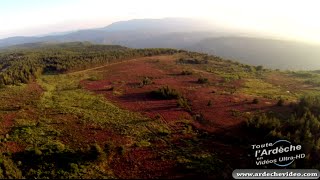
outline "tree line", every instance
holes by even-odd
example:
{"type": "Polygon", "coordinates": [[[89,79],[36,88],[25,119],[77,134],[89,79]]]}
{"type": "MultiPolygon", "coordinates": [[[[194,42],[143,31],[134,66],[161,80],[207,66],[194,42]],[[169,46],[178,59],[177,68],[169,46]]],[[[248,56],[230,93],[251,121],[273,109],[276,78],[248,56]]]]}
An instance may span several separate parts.
{"type": "Polygon", "coordinates": [[[166,48],[140,49],[132,49],[115,45],[96,45],[85,43],[66,43],[62,44],[42,45],[34,47],[27,48],[29,47],[10,49],[0,52],[0,86],[17,84],[22,83],[26,83],[44,73],[62,73],[79,70],[119,61],[139,57],[172,54],[183,52],[183,50],[170,49],[166,48]]]}

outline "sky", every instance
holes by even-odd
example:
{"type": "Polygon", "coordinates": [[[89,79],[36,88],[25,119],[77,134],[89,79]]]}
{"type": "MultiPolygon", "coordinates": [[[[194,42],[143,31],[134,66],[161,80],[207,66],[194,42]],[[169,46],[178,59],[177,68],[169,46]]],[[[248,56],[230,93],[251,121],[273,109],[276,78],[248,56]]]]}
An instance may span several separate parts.
{"type": "Polygon", "coordinates": [[[320,1],[316,0],[218,0],[117,0],[14,0],[0,0],[0,37],[41,35],[55,32],[59,32],[107,26],[113,22],[124,20],[147,18],[186,17],[201,19],[228,27],[268,34],[281,37],[320,43],[320,11],[318,10],[320,6],[320,1]]]}

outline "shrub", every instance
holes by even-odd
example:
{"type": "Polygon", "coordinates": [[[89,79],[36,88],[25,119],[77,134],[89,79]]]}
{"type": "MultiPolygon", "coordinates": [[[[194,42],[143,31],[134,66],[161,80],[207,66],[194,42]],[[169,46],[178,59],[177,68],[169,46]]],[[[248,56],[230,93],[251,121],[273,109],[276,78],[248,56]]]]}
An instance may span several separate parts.
{"type": "Polygon", "coordinates": [[[0,166],[1,164],[0,171],[0,179],[23,179],[23,176],[21,171],[11,159],[7,157],[0,155],[0,159],[1,161],[0,166]]]}
{"type": "Polygon", "coordinates": [[[110,91],[112,91],[116,88],[113,86],[108,86],[103,90],[110,91]]]}
{"type": "Polygon", "coordinates": [[[161,136],[166,136],[172,133],[171,132],[169,129],[168,129],[164,127],[160,127],[158,130],[158,134],[161,136]]]}
{"type": "Polygon", "coordinates": [[[69,167],[71,171],[72,172],[76,173],[79,172],[79,168],[78,164],[72,163],[69,164],[70,167],[69,167]]]}
{"type": "Polygon", "coordinates": [[[259,65],[261,66],[257,66],[256,69],[256,71],[262,71],[264,69],[263,66],[259,65]]]}
{"type": "Polygon", "coordinates": [[[157,120],[161,119],[163,117],[159,114],[158,114],[156,115],[155,115],[154,119],[157,120]]]}
{"type": "Polygon", "coordinates": [[[90,152],[91,156],[95,159],[101,159],[105,157],[105,154],[102,148],[96,143],[90,146],[90,152]]]}
{"type": "Polygon", "coordinates": [[[195,120],[201,123],[205,123],[206,121],[206,119],[205,119],[203,114],[201,112],[200,114],[196,114],[194,117],[195,120]]]}
{"type": "Polygon", "coordinates": [[[236,109],[232,109],[231,112],[232,116],[236,117],[240,117],[242,114],[242,112],[236,109]]]}
{"type": "Polygon", "coordinates": [[[107,153],[105,154],[109,156],[114,150],[115,148],[114,144],[111,142],[109,142],[105,144],[104,147],[104,152],[107,153]]]}
{"type": "Polygon", "coordinates": [[[274,117],[269,117],[264,114],[260,115],[258,115],[251,118],[247,121],[248,128],[249,127],[251,127],[259,129],[263,129],[269,131],[273,130],[280,127],[281,124],[279,119],[278,119],[274,117]]]}
{"type": "Polygon", "coordinates": [[[58,141],[56,141],[48,143],[45,147],[48,149],[52,150],[50,151],[59,152],[63,152],[66,148],[64,144],[58,141]]]}
{"type": "Polygon", "coordinates": [[[154,98],[163,99],[177,99],[182,96],[180,94],[177,90],[167,87],[169,86],[164,86],[166,87],[162,87],[155,91],[152,91],[151,94],[154,98]]]}
{"type": "Polygon", "coordinates": [[[125,146],[118,146],[117,149],[117,151],[120,155],[124,155],[126,153],[126,149],[125,146]]]}
{"type": "Polygon", "coordinates": [[[284,100],[282,98],[278,100],[277,105],[278,106],[283,106],[284,104],[284,100]]]}
{"type": "Polygon", "coordinates": [[[148,85],[152,84],[153,82],[150,78],[146,77],[144,77],[144,78],[140,84],[141,86],[148,85]]]}
{"type": "Polygon", "coordinates": [[[145,140],[141,140],[143,141],[136,142],[135,145],[135,146],[140,147],[147,147],[151,146],[151,143],[145,140]]]}
{"type": "Polygon", "coordinates": [[[35,147],[37,148],[34,148],[34,155],[39,156],[43,155],[42,154],[42,152],[39,148],[35,147]]]}
{"type": "Polygon", "coordinates": [[[259,103],[259,99],[255,98],[254,98],[252,102],[254,104],[258,104],[259,103]]]}
{"type": "Polygon", "coordinates": [[[201,84],[204,84],[209,82],[207,78],[200,77],[197,82],[201,84]]]}
{"type": "Polygon", "coordinates": [[[296,112],[299,114],[303,114],[309,110],[310,111],[315,114],[319,115],[320,113],[319,108],[320,110],[320,97],[318,96],[304,96],[306,97],[302,97],[296,108],[296,112]]]}
{"type": "Polygon", "coordinates": [[[177,62],[177,63],[184,64],[208,64],[208,60],[193,58],[180,58],[177,62]]]}
{"type": "Polygon", "coordinates": [[[91,76],[93,77],[90,77],[86,80],[93,81],[97,81],[99,79],[95,76],[91,76]]]}
{"type": "Polygon", "coordinates": [[[191,110],[188,100],[184,97],[179,97],[177,101],[178,108],[179,107],[184,108],[190,111],[191,111],[191,110]]]}
{"type": "Polygon", "coordinates": [[[204,153],[198,154],[192,154],[184,156],[178,156],[177,159],[179,165],[185,168],[188,172],[192,172],[198,174],[204,175],[203,178],[207,175],[213,174],[219,172],[217,178],[218,179],[225,179],[225,176],[222,171],[226,171],[227,168],[226,168],[221,160],[217,158],[218,157],[214,154],[204,153]]]}
{"type": "Polygon", "coordinates": [[[94,75],[90,76],[87,80],[91,81],[95,81],[102,80],[103,79],[101,75],[94,75]]]}
{"type": "Polygon", "coordinates": [[[192,75],[194,73],[191,71],[187,70],[183,70],[181,73],[181,75],[192,75]]]}

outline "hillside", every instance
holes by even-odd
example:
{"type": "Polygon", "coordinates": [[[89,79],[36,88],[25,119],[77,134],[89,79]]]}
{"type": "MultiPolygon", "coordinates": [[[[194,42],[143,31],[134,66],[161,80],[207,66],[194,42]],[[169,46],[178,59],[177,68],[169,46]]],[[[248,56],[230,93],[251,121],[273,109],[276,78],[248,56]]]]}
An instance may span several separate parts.
{"type": "Polygon", "coordinates": [[[39,43],[13,47],[0,52],[0,97],[3,101],[0,105],[0,157],[1,161],[0,178],[172,178],[231,178],[232,170],[240,168],[278,168],[273,163],[262,167],[257,165],[251,153],[251,145],[282,139],[286,139],[302,145],[308,158],[295,161],[292,166],[299,168],[319,168],[320,152],[319,86],[320,82],[320,74],[316,71],[285,72],[266,69],[260,66],[246,65],[205,54],[173,49],[132,49],[120,46],[95,45],[90,43],[40,44],[39,43]]]}

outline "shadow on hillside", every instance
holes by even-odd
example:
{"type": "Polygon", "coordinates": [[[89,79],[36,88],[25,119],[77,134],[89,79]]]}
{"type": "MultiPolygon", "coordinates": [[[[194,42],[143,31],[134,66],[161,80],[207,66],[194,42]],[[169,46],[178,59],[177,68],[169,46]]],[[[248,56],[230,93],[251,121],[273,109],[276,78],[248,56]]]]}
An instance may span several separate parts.
{"type": "Polygon", "coordinates": [[[137,88],[141,87],[141,84],[138,82],[130,82],[126,83],[126,85],[132,88],[137,88]]]}
{"type": "Polygon", "coordinates": [[[18,168],[21,169],[23,173],[26,173],[26,178],[35,178],[36,176],[32,172],[36,171],[37,172],[41,172],[44,174],[38,174],[37,177],[56,178],[62,174],[51,173],[54,172],[71,172],[72,170],[71,164],[81,164],[87,162],[95,161],[99,156],[95,149],[91,148],[84,151],[78,150],[77,151],[64,149],[65,150],[51,149],[47,149],[25,150],[25,151],[12,154],[12,158],[14,162],[20,162],[20,166],[22,166],[18,168]]]}
{"type": "Polygon", "coordinates": [[[180,110],[182,109],[178,107],[176,103],[169,103],[171,104],[167,104],[162,106],[147,108],[146,107],[144,111],[146,112],[150,112],[165,111],[171,111],[180,110]]]}
{"type": "Polygon", "coordinates": [[[243,123],[219,129],[213,132],[211,132],[193,127],[195,132],[197,132],[197,138],[193,139],[181,138],[173,140],[172,143],[177,149],[181,148],[177,155],[182,157],[186,157],[189,161],[185,162],[179,162],[177,167],[178,167],[180,173],[184,174],[184,177],[200,179],[232,179],[232,171],[236,169],[251,168],[257,168],[255,165],[254,158],[249,156],[252,156],[251,145],[253,142],[258,144],[266,142],[263,140],[257,139],[248,132],[247,132],[243,123]],[[207,158],[211,156],[197,156],[202,153],[206,152],[214,156],[212,160],[207,158]],[[196,160],[192,158],[196,156],[196,160]]]}
{"type": "Polygon", "coordinates": [[[150,101],[171,101],[173,100],[162,99],[156,98],[152,96],[151,92],[140,92],[138,93],[130,93],[119,96],[119,99],[124,102],[133,102],[150,101]]]}
{"type": "Polygon", "coordinates": [[[149,100],[148,93],[142,92],[138,92],[140,93],[132,93],[126,94],[119,96],[119,98],[121,101],[128,102],[134,102],[145,101],[149,100]]]}
{"type": "MultiPolygon", "coordinates": [[[[264,137],[260,137],[253,134],[247,130],[245,122],[231,126],[220,128],[213,132],[209,132],[205,130],[197,129],[197,130],[200,135],[198,136],[201,143],[199,146],[204,149],[212,150],[219,155],[220,159],[234,169],[239,168],[255,168],[255,163],[250,160],[254,160],[249,157],[251,152],[251,145],[254,144],[266,143],[264,137]]],[[[216,126],[213,122],[212,126],[216,126]]]]}

